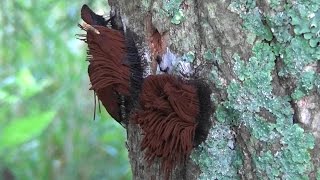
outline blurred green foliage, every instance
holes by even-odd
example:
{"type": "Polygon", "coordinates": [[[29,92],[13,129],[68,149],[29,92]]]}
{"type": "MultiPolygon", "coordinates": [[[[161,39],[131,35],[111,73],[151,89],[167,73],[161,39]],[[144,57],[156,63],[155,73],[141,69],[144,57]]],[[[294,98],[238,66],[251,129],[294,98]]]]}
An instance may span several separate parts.
{"type": "Polygon", "coordinates": [[[76,24],[80,21],[80,8],[84,2],[103,12],[107,12],[107,5],[105,1],[90,3],[91,2],[67,1],[4,0],[0,2],[0,40],[1,44],[0,53],[0,180],[5,172],[11,174],[17,179],[21,180],[28,179],[50,179],[68,180],[79,179],[83,180],[106,179],[131,179],[131,174],[125,142],[125,130],[113,120],[104,110],[97,114],[97,118],[93,122],[93,93],[87,89],[90,87],[87,74],[86,49],[84,43],[76,39],[75,34],[82,33],[76,24]]]}

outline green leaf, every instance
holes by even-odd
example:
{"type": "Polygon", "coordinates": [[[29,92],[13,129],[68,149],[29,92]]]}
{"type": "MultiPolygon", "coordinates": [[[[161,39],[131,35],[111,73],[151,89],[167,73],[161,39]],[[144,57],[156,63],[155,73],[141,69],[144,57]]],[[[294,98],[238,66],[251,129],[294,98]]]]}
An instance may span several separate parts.
{"type": "Polygon", "coordinates": [[[39,114],[32,114],[26,117],[14,120],[3,128],[3,130],[0,134],[0,154],[4,149],[8,148],[11,148],[26,142],[30,140],[36,136],[40,135],[41,133],[48,125],[52,120],[55,114],[55,112],[51,111],[46,111],[48,112],[43,112],[39,114]]]}

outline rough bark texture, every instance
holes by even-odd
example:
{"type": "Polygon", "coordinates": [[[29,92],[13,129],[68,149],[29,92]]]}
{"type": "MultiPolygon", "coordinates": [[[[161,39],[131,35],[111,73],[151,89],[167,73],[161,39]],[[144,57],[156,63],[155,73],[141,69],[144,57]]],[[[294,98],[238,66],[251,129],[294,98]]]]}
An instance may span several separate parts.
{"type": "MultiPolygon", "coordinates": [[[[216,119],[207,143],[203,145],[187,163],[176,168],[172,173],[171,179],[195,179],[199,178],[218,179],[303,179],[308,178],[313,179],[320,178],[320,174],[318,170],[320,163],[319,155],[320,129],[320,66],[319,32],[312,29],[320,27],[320,3],[313,1],[309,3],[301,1],[292,2],[263,0],[258,2],[234,0],[178,0],[174,1],[158,0],[108,0],[113,13],[121,17],[123,25],[136,33],[138,47],[146,62],[145,76],[151,73],[152,57],[148,46],[151,27],[155,28],[165,39],[165,43],[177,56],[192,55],[191,61],[196,68],[197,72],[194,76],[200,76],[209,82],[213,90],[212,99],[215,104],[216,110],[211,119],[216,119]],[[225,162],[219,156],[230,160],[225,162]]],[[[128,129],[128,149],[134,179],[164,179],[160,173],[158,161],[148,167],[140,150],[140,144],[142,137],[141,129],[137,126],[130,123],[128,129]]]]}

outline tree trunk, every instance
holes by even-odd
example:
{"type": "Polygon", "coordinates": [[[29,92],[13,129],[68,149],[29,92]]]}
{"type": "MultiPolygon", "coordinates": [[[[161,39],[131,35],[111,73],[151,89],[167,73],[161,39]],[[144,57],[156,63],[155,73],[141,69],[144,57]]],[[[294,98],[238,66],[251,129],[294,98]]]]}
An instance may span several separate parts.
{"type": "MultiPolygon", "coordinates": [[[[150,36],[157,31],[162,37],[163,45],[180,57],[191,57],[194,73],[191,78],[196,74],[208,82],[213,92],[211,96],[215,111],[212,115],[213,125],[205,142],[195,149],[187,162],[176,167],[172,173],[171,179],[310,179],[320,178],[319,138],[320,134],[320,44],[320,4],[318,0],[305,1],[263,0],[259,1],[227,0],[137,0],[128,1],[124,0],[109,0],[111,12],[119,17],[125,29],[131,29],[137,36],[136,42],[140,52],[147,63],[145,70],[145,76],[152,74],[154,56],[150,47],[150,36]]],[[[129,123],[127,144],[134,179],[163,179],[158,159],[149,167],[140,148],[142,130],[136,125],[129,123]]]]}

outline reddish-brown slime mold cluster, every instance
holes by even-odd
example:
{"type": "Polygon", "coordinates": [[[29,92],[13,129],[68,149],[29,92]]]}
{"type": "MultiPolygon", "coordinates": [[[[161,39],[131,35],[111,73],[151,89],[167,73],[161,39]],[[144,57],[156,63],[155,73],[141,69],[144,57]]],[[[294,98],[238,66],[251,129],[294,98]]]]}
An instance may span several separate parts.
{"type": "Polygon", "coordinates": [[[134,118],[135,123],[139,124],[143,131],[144,135],[141,145],[142,150],[146,150],[145,155],[146,160],[150,163],[157,157],[161,157],[162,169],[167,174],[178,164],[183,163],[188,156],[189,156],[194,145],[194,139],[197,123],[196,118],[199,112],[199,101],[197,95],[197,91],[195,87],[186,83],[174,76],[170,75],[151,75],[146,78],[143,84],[140,99],[141,110],[137,112],[136,116],[134,118]]]}
{"type": "Polygon", "coordinates": [[[139,89],[139,84],[142,78],[141,62],[138,56],[138,53],[134,45],[131,41],[131,37],[126,37],[122,31],[117,30],[107,27],[109,20],[104,20],[104,18],[96,14],[86,5],[84,5],[81,10],[81,16],[85,22],[81,27],[82,29],[86,30],[87,34],[82,36],[82,38],[88,45],[88,58],[89,62],[88,73],[92,85],[91,89],[93,90],[108,112],[113,118],[119,122],[123,120],[121,109],[121,104],[123,100],[128,102],[131,101],[131,96],[134,92],[133,88],[139,89]]]}
{"type": "Polygon", "coordinates": [[[113,90],[120,94],[129,96],[130,69],[128,65],[124,64],[123,60],[124,60],[126,54],[127,54],[126,50],[125,41],[124,37],[121,32],[104,27],[100,26],[92,26],[100,32],[100,34],[97,34],[91,31],[87,31],[87,42],[89,49],[88,54],[90,54],[89,62],[90,62],[89,68],[89,72],[90,80],[92,84],[92,89],[97,92],[102,89],[106,87],[112,87],[113,90]]]}
{"type": "Polygon", "coordinates": [[[88,68],[88,72],[90,80],[92,85],[91,89],[94,90],[99,99],[109,113],[115,120],[120,121],[120,108],[119,95],[129,96],[130,76],[130,71],[129,66],[123,63],[126,53],[125,39],[122,33],[116,30],[110,29],[106,27],[94,25],[92,27],[100,33],[98,34],[94,31],[88,30],[85,41],[88,45],[88,59],[90,63],[88,68]]]}
{"type": "MultiPolygon", "coordinates": [[[[88,6],[84,5],[81,11],[81,17],[86,23],[79,27],[86,30],[87,34],[82,36],[84,41],[88,44],[88,57],[89,63],[88,72],[92,87],[91,87],[110,115],[119,122],[123,120],[121,107],[125,105],[130,115],[130,120],[140,126],[144,134],[141,144],[141,150],[145,150],[145,158],[150,165],[156,158],[160,158],[161,164],[161,169],[165,174],[165,178],[168,179],[173,169],[179,164],[183,164],[189,156],[193,148],[205,140],[211,125],[210,116],[212,109],[210,99],[211,90],[202,80],[186,81],[176,76],[167,74],[159,75],[150,75],[143,80],[142,75],[143,71],[140,58],[129,30],[125,34],[121,31],[107,27],[110,20],[104,20],[104,18],[94,13],[88,6]],[[135,102],[139,102],[137,107],[135,102]]],[[[154,57],[162,56],[164,47],[164,39],[156,29],[152,28],[149,46],[154,57]]]]}

